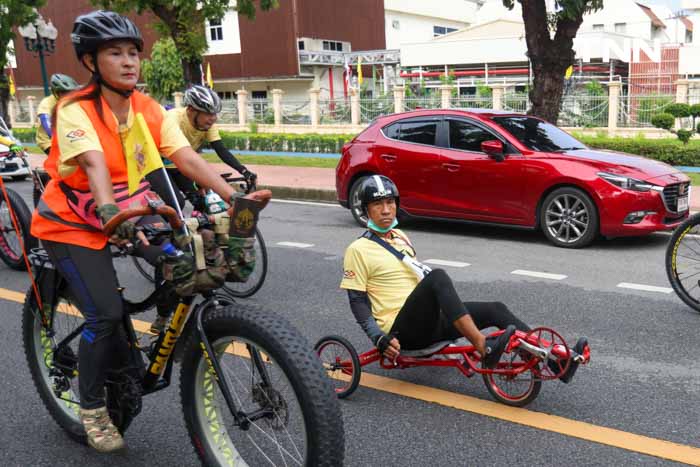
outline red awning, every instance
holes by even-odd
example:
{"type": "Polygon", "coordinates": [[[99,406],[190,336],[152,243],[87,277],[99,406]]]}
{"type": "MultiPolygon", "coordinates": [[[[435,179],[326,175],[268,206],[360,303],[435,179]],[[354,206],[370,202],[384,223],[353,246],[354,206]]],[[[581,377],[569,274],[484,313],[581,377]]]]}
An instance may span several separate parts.
{"type": "Polygon", "coordinates": [[[687,17],[681,16],[680,19],[681,21],[684,25],[687,31],[693,31],[693,23],[687,17]]]}
{"type": "Polygon", "coordinates": [[[647,15],[650,19],[653,25],[660,28],[666,28],[666,26],[651,9],[647,6],[637,3],[637,4],[647,15]]]}

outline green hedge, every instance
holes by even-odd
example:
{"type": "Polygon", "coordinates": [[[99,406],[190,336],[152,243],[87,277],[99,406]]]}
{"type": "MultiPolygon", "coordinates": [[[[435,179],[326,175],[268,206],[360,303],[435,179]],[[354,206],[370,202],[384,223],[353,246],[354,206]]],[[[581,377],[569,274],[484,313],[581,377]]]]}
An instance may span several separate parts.
{"type": "Polygon", "coordinates": [[[23,143],[28,143],[35,144],[35,137],[36,131],[34,127],[30,128],[12,128],[12,132],[15,138],[16,138],[23,143]]]}
{"type": "Polygon", "coordinates": [[[354,135],[331,135],[309,134],[287,134],[230,132],[221,131],[222,140],[225,146],[233,150],[270,151],[306,152],[315,153],[340,153],[343,145],[354,137],[354,135]]]}
{"type": "Polygon", "coordinates": [[[578,137],[583,143],[592,148],[613,150],[638,155],[657,160],[673,165],[688,166],[700,166],[700,140],[691,140],[688,144],[684,144],[676,138],[670,139],[615,138],[595,137],[578,137]]]}

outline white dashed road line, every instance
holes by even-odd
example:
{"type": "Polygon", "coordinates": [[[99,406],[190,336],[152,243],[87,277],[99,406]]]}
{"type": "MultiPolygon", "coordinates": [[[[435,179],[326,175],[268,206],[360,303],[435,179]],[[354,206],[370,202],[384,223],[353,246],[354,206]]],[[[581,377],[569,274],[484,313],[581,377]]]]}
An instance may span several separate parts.
{"type": "Polygon", "coordinates": [[[674,290],[671,288],[639,284],[622,282],[617,285],[617,287],[643,291],[656,292],[670,294],[674,290]]]}
{"type": "Polygon", "coordinates": [[[539,278],[555,280],[562,280],[568,277],[566,275],[549,273],[543,272],[523,270],[514,270],[510,274],[527,276],[539,278]]]}
{"type": "Polygon", "coordinates": [[[277,203],[298,204],[302,205],[319,206],[337,208],[341,208],[346,209],[336,203],[311,202],[307,201],[288,200],[280,199],[272,199],[271,202],[277,203]]]}
{"type": "Polygon", "coordinates": [[[293,242],[289,242],[283,241],[285,242],[277,242],[277,245],[282,246],[292,247],[299,248],[307,248],[315,246],[313,245],[315,244],[301,243],[293,242]]]}
{"type": "Polygon", "coordinates": [[[437,259],[428,259],[423,261],[423,263],[441,266],[444,266],[460,268],[470,266],[470,263],[461,262],[445,260],[437,259]]]}

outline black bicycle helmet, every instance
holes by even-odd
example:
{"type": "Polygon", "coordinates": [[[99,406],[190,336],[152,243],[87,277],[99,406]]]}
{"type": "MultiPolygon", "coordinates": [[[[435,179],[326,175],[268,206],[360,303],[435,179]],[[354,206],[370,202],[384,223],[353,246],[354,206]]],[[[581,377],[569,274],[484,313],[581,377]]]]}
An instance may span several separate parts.
{"type": "Polygon", "coordinates": [[[53,94],[57,99],[60,95],[74,90],[79,87],[78,83],[71,77],[67,75],[57,73],[50,76],[50,87],[53,94]]]}
{"type": "Polygon", "coordinates": [[[222,108],[222,103],[220,98],[217,93],[207,87],[200,85],[194,85],[187,89],[184,96],[183,103],[186,107],[191,107],[198,111],[211,114],[218,114],[222,108]]]}
{"type": "Polygon", "coordinates": [[[143,39],[139,30],[133,22],[128,18],[112,11],[97,10],[80,16],[75,20],[71,37],[79,61],[84,54],[93,54],[97,52],[98,47],[106,42],[116,40],[128,40],[133,42],[140,53],[143,49],[143,39]]]}
{"type": "Polygon", "coordinates": [[[373,175],[366,178],[361,185],[359,195],[362,209],[366,211],[368,204],[371,202],[389,198],[394,198],[398,210],[399,202],[399,193],[398,189],[392,180],[385,176],[381,175],[373,175]]]}

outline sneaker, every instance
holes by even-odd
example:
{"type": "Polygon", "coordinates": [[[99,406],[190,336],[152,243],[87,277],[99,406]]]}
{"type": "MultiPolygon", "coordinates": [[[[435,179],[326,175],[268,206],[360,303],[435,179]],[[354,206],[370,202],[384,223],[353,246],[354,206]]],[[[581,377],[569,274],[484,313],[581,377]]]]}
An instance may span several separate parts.
{"type": "MultiPolygon", "coordinates": [[[[559,377],[560,381],[561,381],[567,384],[572,380],[579,365],[580,364],[572,359],[567,370],[563,375],[559,377]]],[[[587,345],[588,347],[588,342],[586,337],[580,337],[572,350],[575,353],[582,356],[587,345]]],[[[560,371],[559,367],[556,361],[550,360],[549,359],[548,364],[549,368],[556,374],[560,371]]]]}
{"type": "Polygon", "coordinates": [[[157,335],[161,333],[165,328],[167,324],[168,320],[168,317],[165,317],[158,315],[154,322],[151,324],[150,328],[150,332],[157,335]]]}
{"type": "Polygon", "coordinates": [[[125,445],[123,438],[112,422],[106,407],[102,407],[97,409],[80,409],[80,418],[87,435],[88,445],[99,452],[108,453],[123,449],[125,445]]]}
{"type": "Polygon", "coordinates": [[[494,368],[497,364],[507,345],[510,340],[511,336],[515,333],[516,329],[514,325],[509,325],[502,334],[496,337],[488,338],[487,337],[485,345],[486,351],[482,359],[482,367],[487,368],[494,368]]]}

